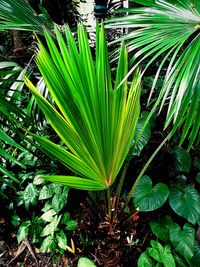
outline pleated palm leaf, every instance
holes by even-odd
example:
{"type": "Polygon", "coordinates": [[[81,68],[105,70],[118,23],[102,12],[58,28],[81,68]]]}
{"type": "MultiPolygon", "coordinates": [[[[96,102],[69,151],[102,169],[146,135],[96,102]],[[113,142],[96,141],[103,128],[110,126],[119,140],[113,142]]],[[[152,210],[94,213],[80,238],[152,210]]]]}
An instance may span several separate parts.
{"type": "Polygon", "coordinates": [[[33,8],[29,5],[28,1],[24,0],[1,0],[0,3],[0,30],[19,30],[32,31],[37,33],[38,34],[43,35],[44,30],[43,32],[44,27],[50,31],[54,27],[54,23],[45,10],[41,8],[41,14],[36,14],[36,13],[33,8]]]}
{"type": "Polygon", "coordinates": [[[182,127],[181,145],[185,140],[189,136],[189,149],[194,144],[195,140],[199,141],[200,115],[200,44],[200,4],[199,0],[189,1],[191,0],[134,0],[145,7],[135,8],[124,9],[125,16],[111,19],[108,22],[108,27],[115,28],[119,28],[123,27],[129,29],[129,33],[123,37],[127,42],[128,51],[136,51],[132,61],[134,64],[132,71],[142,62],[146,62],[146,67],[144,71],[154,62],[158,61],[159,65],[153,83],[149,98],[149,103],[152,98],[153,93],[157,86],[158,79],[164,70],[165,76],[157,102],[160,106],[160,111],[164,106],[168,105],[168,109],[165,127],[168,127],[172,121],[174,124],[174,131],[182,127]]]}
{"type": "Polygon", "coordinates": [[[108,188],[113,184],[126,157],[132,143],[135,133],[140,111],[140,79],[138,73],[134,74],[133,80],[129,89],[127,81],[118,87],[118,86],[128,71],[127,52],[124,45],[122,45],[115,81],[112,80],[108,54],[103,24],[100,30],[97,26],[96,41],[96,59],[93,60],[86,32],[83,26],[79,24],[78,29],[78,45],[77,45],[68,26],[65,29],[66,41],[62,36],[61,32],[56,28],[55,30],[57,41],[57,45],[53,40],[49,34],[45,31],[45,36],[48,49],[39,41],[39,48],[36,58],[36,63],[53,98],[56,104],[57,109],[46,100],[42,96],[31,82],[27,78],[26,83],[37,100],[40,107],[51,125],[66,146],[62,147],[43,137],[33,135],[39,144],[77,174],[75,176],[55,175],[43,175],[41,178],[79,189],[92,190],[100,190],[108,188]]]}

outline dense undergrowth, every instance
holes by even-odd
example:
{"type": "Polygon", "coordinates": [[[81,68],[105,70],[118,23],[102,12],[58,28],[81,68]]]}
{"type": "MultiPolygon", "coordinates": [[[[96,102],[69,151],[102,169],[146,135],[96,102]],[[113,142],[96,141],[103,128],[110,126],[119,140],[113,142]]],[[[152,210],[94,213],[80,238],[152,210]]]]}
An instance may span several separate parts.
{"type": "MultiPolygon", "coordinates": [[[[200,6],[196,0],[192,7],[189,1],[146,1],[138,0],[137,3],[148,6],[143,17],[144,9],[138,7],[129,10],[131,17],[122,16],[111,18],[106,24],[112,37],[113,28],[125,27],[134,20],[136,31],[124,37],[126,46],[114,40],[107,46],[103,24],[97,28],[96,39],[96,48],[90,48],[83,25],[78,26],[77,34],[72,34],[70,28],[57,26],[42,7],[38,20],[31,19],[32,25],[23,24],[23,17],[18,18],[19,7],[27,7],[31,15],[32,10],[24,0],[10,2],[5,0],[0,6],[0,20],[3,31],[0,35],[1,44],[0,81],[1,85],[0,94],[0,196],[1,200],[0,219],[0,266],[70,266],[74,267],[111,266],[167,266],[200,266],[200,187],[199,104],[200,100],[199,61],[199,14],[200,6]],[[14,27],[4,25],[3,8],[4,2],[13,7],[13,15],[14,27]],[[178,23],[184,19],[182,11],[190,15],[187,30],[178,23]],[[169,15],[173,17],[174,27],[179,34],[173,32],[168,25],[169,15]],[[161,19],[166,32],[165,34],[155,22],[161,19]],[[21,46],[13,48],[12,40],[17,37],[21,46]],[[30,30],[35,31],[40,37],[40,44],[30,30]],[[15,32],[21,26],[26,32],[15,32]],[[153,27],[149,30],[144,27],[148,24],[153,27]],[[116,49],[114,53],[112,43],[121,50],[116,49]],[[145,16],[152,12],[148,21],[145,16]]],[[[67,20],[63,13],[62,19],[67,20]]]]}

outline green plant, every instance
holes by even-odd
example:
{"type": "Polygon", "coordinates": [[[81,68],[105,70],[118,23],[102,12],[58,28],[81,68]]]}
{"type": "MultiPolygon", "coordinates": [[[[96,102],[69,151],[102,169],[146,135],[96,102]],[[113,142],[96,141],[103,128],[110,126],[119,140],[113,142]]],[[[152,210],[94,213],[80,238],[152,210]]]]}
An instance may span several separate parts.
{"type": "Polygon", "coordinates": [[[148,67],[160,60],[150,92],[149,97],[149,103],[151,103],[154,91],[159,89],[157,82],[161,74],[165,76],[161,88],[154,106],[154,109],[160,105],[159,111],[165,107],[168,106],[165,128],[169,126],[172,121],[174,123],[173,132],[180,128],[182,132],[180,140],[181,145],[189,136],[189,148],[191,148],[195,141],[199,142],[199,131],[200,121],[198,116],[200,109],[200,97],[199,82],[200,70],[199,66],[200,44],[200,5],[198,1],[194,1],[184,0],[180,1],[168,0],[136,0],[135,2],[145,6],[138,8],[132,8],[121,10],[125,12],[125,16],[108,20],[108,28],[129,28],[128,34],[123,36],[123,39],[126,43],[129,50],[135,52],[131,62],[134,65],[128,75],[142,62],[144,65],[143,75],[148,67]]]}
{"type": "Polygon", "coordinates": [[[166,245],[163,247],[158,241],[152,240],[151,239],[150,243],[152,247],[148,247],[146,251],[140,255],[138,262],[138,267],[144,267],[148,266],[149,267],[154,266],[159,267],[163,266],[168,267],[174,267],[176,266],[173,254],[172,253],[170,245],[166,245]]]}
{"type": "MultiPolygon", "coordinates": [[[[75,253],[75,248],[73,240],[71,238],[71,244],[69,247],[67,240],[67,233],[76,229],[77,225],[77,221],[73,220],[70,215],[69,212],[63,211],[64,207],[67,202],[69,188],[56,184],[47,184],[42,180],[35,176],[33,182],[28,183],[28,184],[23,191],[17,191],[18,197],[18,206],[23,204],[27,210],[35,210],[31,207],[40,206],[43,202],[43,206],[41,209],[42,215],[36,217],[34,211],[32,218],[28,220],[23,220],[16,214],[12,216],[12,224],[18,228],[17,239],[19,244],[27,237],[34,243],[39,243],[42,252],[54,252],[58,251],[62,254],[66,250],[75,253]]],[[[22,181],[24,182],[28,179],[32,179],[32,172],[22,181]]]]}
{"type": "Polygon", "coordinates": [[[37,14],[33,8],[29,5],[28,1],[22,0],[2,0],[0,4],[0,30],[22,30],[35,32],[39,34],[43,35],[43,31],[44,27],[49,30],[50,33],[52,28],[53,30],[54,24],[52,20],[44,9],[45,8],[41,8],[41,14],[37,14]]]}
{"type": "Polygon", "coordinates": [[[81,257],[78,262],[77,267],[95,267],[96,266],[92,261],[87,258],[83,257],[81,257]]]}
{"type": "Polygon", "coordinates": [[[174,223],[174,222],[170,216],[166,216],[161,220],[160,221],[154,220],[150,223],[152,232],[161,240],[167,243],[171,243],[173,247],[174,258],[179,265],[182,266],[197,266],[199,265],[199,261],[198,257],[199,253],[199,241],[195,240],[195,231],[194,227],[190,224],[188,223],[184,224],[183,228],[181,228],[178,224],[174,223]]]}
{"type": "Polygon", "coordinates": [[[55,31],[60,51],[60,53],[49,33],[45,32],[45,36],[49,52],[44,47],[39,40],[39,50],[36,56],[37,65],[60,112],[59,112],[41,96],[32,83],[26,78],[26,83],[36,98],[40,107],[43,111],[49,122],[68,149],[62,148],[49,140],[33,134],[34,139],[56,157],[65,165],[81,176],[50,175],[52,176],[43,175],[40,177],[47,180],[61,183],[75,188],[89,190],[98,190],[107,189],[113,184],[130,148],[135,133],[140,111],[139,96],[140,98],[139,74],[135,73],[132,84],[129,89],[127,82],[123,83],[118,89],[118,86],[128,71],[127,53],[124,45],[122,45],[116,77],[114,86],[112,81],[108,54],[103,26],[102,25],[100,30],[97,26],[96,58],[96,62],[94,63],[85,30],[81,24],[78,28],[78,48],[68,27],[65,28],[65,32],[67,41],[67,47],[59,30],[55,27],[55,31]]]}

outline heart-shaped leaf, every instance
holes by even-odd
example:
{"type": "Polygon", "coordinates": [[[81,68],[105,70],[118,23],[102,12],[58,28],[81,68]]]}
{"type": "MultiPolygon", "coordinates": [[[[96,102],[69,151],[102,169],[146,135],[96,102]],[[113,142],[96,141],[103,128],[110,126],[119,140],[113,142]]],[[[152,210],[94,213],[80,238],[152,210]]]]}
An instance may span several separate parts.
{"type": "Polygon", "coordinates": [[[174,167],[176,171],[187,172],[189,172],[191,167],[191,157],[190,155],[186,150],[181,147],[174,147],[172,150],[173,161],[174,167]]]}
{"type": "Polygon", "coordinates": [[[179,215],[185,218],[190,222],[194,224],[198,221],[200,214],[200,207],[199,202],[200,204],[200,198],[198,192],[191,185],[187,185],[189,186],[179,189],[175,188],[171,189],[169,197],[169,203],[173,210],[179,215]]]}
{"type": "Polygon", "coordinates": [[[133,194],[133,198],[134,204],[135,206],[139,206],[139,210],[142,211],[150,211],[155,210],[161,207],[164,203],[168,197],[169,193],[169,190],[166,184],[160,183],[156,184],[152,189],[152,183],[151,179],[147,176],[143,176],[138,184],[134,193],[133,194]]]}
{"type": "Polygon", "coordinates": [[[154,234],[160,239],[165,242],[168,242],[170,239],[170,225],[174,223],[170,216],[165,216],[162,220],[158,221],[151,221],[150,223],[151,229],[153,233],[154,234]]]}
{"type": "Polygon", "coordinates": [[[174,223],[170,228],[170,240],[174,247],[177,252],[178,252],[184,257],[188,260],[189,260],[193,257],[194,253],[195,232],[195,229],[188,223],[186,223],[183,227],[183,231],[179,225],[174,223]]]}

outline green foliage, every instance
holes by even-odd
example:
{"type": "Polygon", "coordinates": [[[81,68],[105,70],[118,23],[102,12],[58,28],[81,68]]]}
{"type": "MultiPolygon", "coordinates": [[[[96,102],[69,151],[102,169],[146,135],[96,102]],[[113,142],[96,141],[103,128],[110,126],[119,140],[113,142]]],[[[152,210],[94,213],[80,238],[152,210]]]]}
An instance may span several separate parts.
{"type": "Polygon", "coordinates": [[[8,30],[6,29],[15,30],[21,30],[32,31],[37,33],[41,35],[43,35],[43,29],[45,28],[50,31],[52,29],[53,29],[54,24],[53,22],[44,9],[41,9],[41,14],[37,14],[31,7],[28,2],[29,1],[21,0],[1,0],[0,5],[0,30],[8,30]]]}
{"type": "Polygon", "coordinates": [[[96,59],[94,63],[87,36],[83,25],[79,25],[78,30],[78,46],[76,43],[69,28],[65,27],[66,42],[57,28],[55,28],[56,37],[60,51],[57,48],[55,43],[49,34],[45,31],[45,36],[48,48],[48,51],[39,40],[39,50],[36,56],[37,65],[59,110],[57,110],[48,102],[43,98],[30,81],[26,78],[26,83],[29,88],[37,100],[39,105],[49,122],[68,149],[63,148],[56,144],[46,139],[36,135],[32,135],[38,143],[76,173],[78,176],[52,175],[41,175],[44,179],[79,189],[86,190],[100,190],[105,189],[112,185],[116,178],[131,146],[133,138],[135,134],[140,111],[140,106],[139,102],[140,94],[140,84],[139,74],[135,73],[129,89],[127,81],[120,85],[122,80],[128,71],[127,52],[124,45],[122,46],[114,85],[112,82],[110,66],[103,24],[100,30],[97,26],[96,41],[96,59]]]}
{"type": "Polygon", "coordinates": [[[139,258],[138,263],[138,267],[144,267],[148,266],[150,267],[157,266],[174,267],[176,266],[175,263],[174,257],[172,253],[170,245],[165,245],[164,247],[157,241],[151,240],[150,243],[152,247],[147,248],[146,252],[142,253],[139,258]]]}
{"type": "Polygon", "coordinates": [[[190,224],[186,223],[183,227],[183,231],[181,228],[178,224],[172,224],[170,227],[170,240],[174,247],[176,251],[180,253],[185,259],[190,260],[194,254],[194,244],[195,234],[195,230],[190,224]]]}
{"type": "MultiPolygon", "coordinates": [[[[150,139],[151,133],[150,123],[148,122],[144,130],[143,129],[143,128],[145,124],[147,119],[148,113],[143,112],[141,115],[141,117],[139,118],[136,130],[136,132],[134,140],[135,141],[136,141],[138,137],[139,139],[135,148],[133,152],[133,155],[135,155],[139,156],[144,147],[147,145],[150,139]],[[140,135],[141,131],[142,131],[140,138],[139,135],[140,135]]],[[[134,146],[134,141],[133,143],[134,146]]]]}
{"type": "Polygon", "coordinates": [[[139,206],[139,210],[142,211],[151,211],[159,208],[164,204],[168,197],[169,193],[168,186],[162,183],[159,183],[152,187],[152,183],[151,179],[147,176],[143,176],[139,182],[133,195],[133,199],[134,203],[135,206],[139,206]]]}
{"type": "Polygon", "coordinates": [[[77,267],[95,267],[96,266],[92,261],[85,257],[81,257],[78,262],[78,263],[77,267]]]}
{"type": "MultiPolygon", "coordinates": [[[[159,112],[167,105],[168,109],[165,124],[167,128],[173,121],[174,125],[173,132],[182,127],[182,135],[180,141],[181,145],[188,136],[189,140],[189,148],[191,148],[195,141],[199,142],[199,131],[200,121],[198,115],[200,111],[200,97],[199,82],[200,70],[199,66],[200,44],[199,24],[200,18],[200,6],[199,1],[190,2],[189,0],[175,1],[168,0],[162,1],[154,1],[136,0],[135,2],[140,4],[145,7],[123,9],[125,16],[116,18],[115,17],[108,20],[108,28],[129,28],[128,34],[122,37],[126,40],[129,51],[132,51],[134,55],[132,61],[133,66],[132,71],[141,63],[146,64],[143,73],[154,63],[153,68],[158,60],[159,62],[150,92],[149,97],[149,104],[154,96],[154,91],[158,88],[157,83],[161,75],[165,74],[159,95],[156,99],[156,106],[160,106],[159,112]]],[[[118,50],[114,56],[118,58],[118,50]]],[[[114,43],[121,41],[118,38],[114,43]]]]}
{"type": "Polygon", "coordinates": [[[165,216],[162,220],[158,221],[154,220],[150,222],[151,229],[154,234],[160,239],[163,241],[168,242],[170,240],[170,236],[169,234],[170,230],[170,226],[173,222],[174,223],[170,216],[165,216]]]}
{"type": "Polygon", "coordinates": [[[190,185],[188,185],[188,186],[180,188],[172,188],[170,191],[169,199],[169,203],[172,209],[179,215],[185,218],[190,222],[194,224],[197,222],[200,216],[200,198],[198,193],[194,187],[190,185]]]}
{"type": "Polygon", "coordinates": [[[174,147],[172,150],[173,164],[176,171],[185,172],[189,172],[191,168],[191,157],[189,153],[184,149],[180,147],[174,147]]]}
{"type": "MultiPolygon", "coordinates": [[[[18,243],[22,242],[26,237],[34,243],[39,243],[41,246],[41,252],[58,252],[63,253],[63,249],[68,251],[67,240],[67,233],[76,229],[77,225],[77,221],[73,220],[68,212],[63,212],[64,205],[67,203],[68,195],[69,188],[56,184],[46,184],[45,180],[40,180],[37,175],[23,190],[18,192],[18,201],[17,205],[21,205],[23,204],[28,211],[33,210],[34,205],[40,206],[43,202],[42,215],[41,212],[37,212],[36,215],[33,213],[32,219],[24,221],[16,214],[12,216],[12,223],[18,230],[17,237],[18,243]]],[[[22,179],[21,190],[24,182],[27,185],[27,181],[32,178],[33,173],[30,173],[22,179]]]]}
{"type": "Polygon", "coordinates": [[[192,267],[192,261],[189,260],[193,259],[196,261],[197,256],[199,252],[198,248],[195,245],[195,230],[192,225],[188,223],[184,224],[183,229],[177,224],[173,222],[173,221],[170,216],[166,216],[165,218],[159,221],[154,220],[150,223],[152,232],[160,239],[168,243],[168,245],[170,241],[174,248],[174,250],[183,258],[180,258],[177,254],[175,258],[177,262],[179,262],[180,267],[181,266],[186,266],[183,259],[185,259],[192,267]]]}

